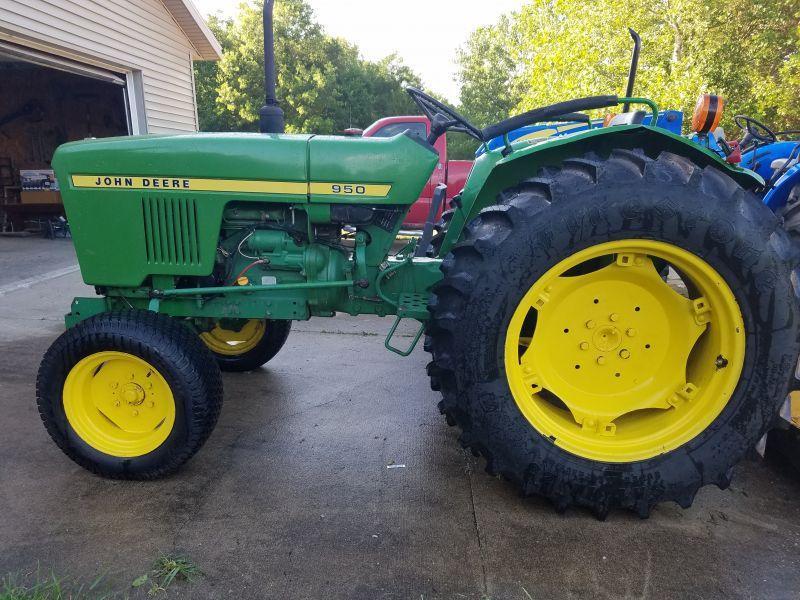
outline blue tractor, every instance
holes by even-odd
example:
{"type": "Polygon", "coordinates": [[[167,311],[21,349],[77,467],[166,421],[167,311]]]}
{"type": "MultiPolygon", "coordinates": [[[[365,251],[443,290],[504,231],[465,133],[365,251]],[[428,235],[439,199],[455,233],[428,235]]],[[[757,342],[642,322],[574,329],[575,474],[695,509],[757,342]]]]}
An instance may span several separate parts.
{"type": "Polygon", "coordinates": [[[777,214],[783,216],[786,229],[796,235],[800,235],[800,223],[797,212],[800,205],[800,130],[784,131],[775,132],[762,123],[750,117],[738,116],[734,120],[746,133],[740,144],[742,155],[740,166],[753,170],[765,180],[763,192],[764,203],[777,214]]]}

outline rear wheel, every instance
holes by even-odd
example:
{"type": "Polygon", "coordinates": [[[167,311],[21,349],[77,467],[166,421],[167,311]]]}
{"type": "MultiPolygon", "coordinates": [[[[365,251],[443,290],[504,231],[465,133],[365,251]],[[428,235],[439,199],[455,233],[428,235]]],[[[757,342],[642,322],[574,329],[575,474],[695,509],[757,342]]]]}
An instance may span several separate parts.
{"type": "Polygon", "coordinates": [[[434,354],[429,369],[433,387],[443,391],[442,411],[463,429],[462,441],[487,458],[487,469],[517,482],[527,494],[544,495],[562,510],[573,504],[587,506],[603,518],[611,507],[631,508],[644,517],[658,501],[673,500],[688,508],[701,485],[713,483],[725,488],[735,463],[766,431],[787,393],[797,355],[797,308],[790,282],[790,246],[772,214],[730,179],[709,167],[703,171],[685,159],[664,153],[656,161],[641,152],[617,151],[606,159],[592,155],[567,161],[501,194],[498,205],[486,209],[466,228],[463,239],[443,262],[444,279],[434,291],[427,347],[434,354]]]}
{"type": "Polygon", "coordinates": [[[126,479],[152,479],[173,472],[198,451],[215,426],[222,404],[221,377],[211,355],[187,327],[172,318],[144,311],[126,311],[103,314],[87,319],[62,334],[47,351],[41,363],[37,380],[37,402],[45,427],[58,446],[75,462],[93,472],[106,477],[126,479]]]}
{"type": "Polygon", "coordinates": [[[200,338],[214,355],[221,370],[225,371],[238,372],[254,370],[271,360],[285,344],[291,328],[291,321],[281,321],[253,319],[249,320],[226,320],[217,322],[212,330],[200,334],[200,338]]]}

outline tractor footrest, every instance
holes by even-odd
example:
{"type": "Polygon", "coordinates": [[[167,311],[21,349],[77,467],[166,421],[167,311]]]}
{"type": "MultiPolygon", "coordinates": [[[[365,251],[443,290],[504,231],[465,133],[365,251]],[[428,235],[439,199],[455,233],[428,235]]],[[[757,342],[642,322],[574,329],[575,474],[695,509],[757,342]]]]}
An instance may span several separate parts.
{"type": "Polygon", "coordinates": [[[406,293],[400,295],[395,322],[387,335],[385,342],[385,347],[391,351],[403,356],[407,356],[413,351],[423,332],[425,327],[425,323],[429,317],[427,306],[428,297],[424,294],[412,293],[406,293]],[[412,340],[406,349],[400,349],[393,346],[392,341],[398,326],[403,319],[414,319],[420,321],[418,329],[412,340]]]}
{"type": "Polygon", "coordinates": [[[397,312],[397,316],[401,318],[412,318],[424,321],[428,321],[430,314],[427,307],[428,303],[428,297],[426,294],[414,293],[402,293],[399,298],[399,302],[397,312]]]}

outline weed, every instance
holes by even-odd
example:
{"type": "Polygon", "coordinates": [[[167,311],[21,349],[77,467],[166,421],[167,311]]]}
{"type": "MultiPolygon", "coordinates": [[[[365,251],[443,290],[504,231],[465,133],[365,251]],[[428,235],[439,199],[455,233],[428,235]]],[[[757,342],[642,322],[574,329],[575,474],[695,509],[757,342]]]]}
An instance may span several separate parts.
{"type": "Polygon", "coordinates": [[[186,557],[161,554],[154,563],[151,571],[136,578],[132,583],[132,587],[137,588],[149,583],[148,595],[153,596],[165,591],[175,581],[191,581],[194,577],[202,575],[202,571],[186,557]]]}

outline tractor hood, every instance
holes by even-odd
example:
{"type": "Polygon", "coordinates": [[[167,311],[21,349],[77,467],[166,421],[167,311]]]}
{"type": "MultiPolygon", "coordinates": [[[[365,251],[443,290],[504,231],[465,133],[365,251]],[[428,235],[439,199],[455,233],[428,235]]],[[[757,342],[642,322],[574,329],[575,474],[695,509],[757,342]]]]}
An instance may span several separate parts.
{"type": "Polygon", "coordinates": [[[303,196],[307,170],[307,145],[311,135],[201,134],[185,135],[153,135],[95,139],[65,144],[57,149],[53,163],[69,211],[73,198],[72,191],[106,189],[157,191],[244,191],[246,182],[253,191],[280,192],[295,191],[303,196]],[[294,185],[254,185],[259,181],[294,185]]]}
{"type": "Polygon", "coordinates": [[[332,136],[224,133],[216,134],[154,135],[96,139],[65,144],[56,151],[53,163],[69,212],[74,191],[97,189],[234,193],[267,195],[271,201],[309,201],[334,202],[356,198],[378,204],[407,204],[415,200],[437,162],[435,150],[403,134],[390,138],[360,138],[332,136]]]}
{"type": "Polygon", "coordinates": [[[408,205],[416,200],[439,159],[433,149],[403,134],[390,138],[357,138],[303,135],[216,133],[180,135],[154,135],[100,139],[69,143],[57,148],[53,161],[85,283],[104,286],[137,286],[150,274],[208,275],[212,271],[223,211],[229,202],[247,203],[328,204],[408,205]],[[171,258],[168,264],[152,264],[150,247],[167,237],[171,240],[165,250],[171,258]]]}

